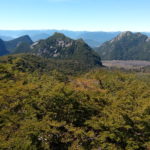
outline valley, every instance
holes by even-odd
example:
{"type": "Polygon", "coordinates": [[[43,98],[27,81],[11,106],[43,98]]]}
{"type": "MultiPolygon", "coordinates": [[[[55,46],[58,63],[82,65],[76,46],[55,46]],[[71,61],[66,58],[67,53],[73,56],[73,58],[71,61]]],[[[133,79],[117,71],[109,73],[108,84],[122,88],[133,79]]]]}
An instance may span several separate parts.
{"type": "Polygon", "coordinates": [[[123,60],[125,61],[121,60],[113,60],[109,61],[102,61],[102,64],[107,67],[111,68],[112,67],[120,68],[129,69],[138,69],[136,70],[141,69],[145,67],[150,66],[150,61],[144,61],[130,60],[125,60],[127,61],[123,60]]]}

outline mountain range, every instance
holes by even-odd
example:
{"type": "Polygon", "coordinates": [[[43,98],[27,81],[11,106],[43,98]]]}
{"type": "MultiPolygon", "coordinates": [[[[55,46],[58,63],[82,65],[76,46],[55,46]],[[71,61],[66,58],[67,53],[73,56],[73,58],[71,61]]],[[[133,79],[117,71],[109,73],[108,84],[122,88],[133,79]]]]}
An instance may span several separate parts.
{"type": "Polygon", "coordinates": [[[67,68],[74,68],[74,70],[84,70],[95,67],[99,67],[102,66],[101,59],[99,55],[89,46],[82,39],[74,40],[68,37],[61,33],[56,33],[44,40],[40,40],[36,42],[33,42],[30,38],[30,37],[26,35],[15,39],[10,41],[5,41],[5,42],[1,40],[1,45],[0,54],[1,56],[5,55],[9,53],[9,56],[16,54],[23,54],[27,55],[40,57],[44,59],[49,59],[54,60],[50,62],[57,68],[58,66],[62,66],[61,69],[64,66],[67,66],[67,68]]]}
{"type": "Polygon", "coordinates": [[[48,37],[53,35],[56,32],[62,33],[69,37],[73,39],[77,39],[81,38],[85,41],[86,41],[88,45],[92,47],[96,47],[100,46],[103,42],[110,40],[119,34],[121,32],[103,32],[101,31],[97,32],[81,31],[77,31],[59,30],[12,30],[0,30],[0,36],[0,37],[4,40],[9,40],[17,38],[21,36],[28,35],[29,35],[34,42],[39,40],[48,38],[48,37]],[[5,35],[5,37],[3,36],[1,36],[1,35],[5,35]],[[6,36],[8,37],[10,38],[6,38],[6,36]]]}
{"type": "Polygon", "coordinates": [[[99,47],[95,49],[99,54],[103,60],[150,60],[150,38],[147,36],[141,33],[133,33],[128,31],[120,34],[118,36],[111,40],[106,42],[99,47]]]}
{"type": "MultiPolygon", "coordinates": [[[[121,33],[120,31],[112,32],[96,31],[92,32],[86,31],[78,31],[60,30],[0,30],[0,38],[5,41],[11,40],[17,38],[21,36],[28,35],[29,35],[34,42],[39,40],[48,38],[48,37],[53,35],[56,32],[62,33],[69,37],[73,39],[77,39],[82,38],[89,46],[94,47],[98,47],[103,43],[112,39],[121,33]]],[[[150,32],[140,32],[148,36],[150,36],[150,32]]]]}
{"type": "MultiPolygon", "coordinates": [[[[82,62],[86,64],[95,65],[97,64],[102,65],[100,59],[101,61],[100,57],[104,60],[150,60],[150,38],[147,36],[141,33],[135,33],[128,31],[127,32],[123,32],[118,35],[114,38],[109,41],[105,42],[100,46],[96,48],[95,49],[96,53],[88,44],[87,45],[85,40],[81,39],[77,39],[75,40],[61,33],[56,32],[51,36],[47,37],[49,38],[39,40],[35,42],[34,43],[30,37],[31,36],[25,35],[9,41],[6,41],[0,40],[0,56],[6,55],[7,54],[28,53],[48,58],[63,59],[80,60],[80,62],[82,62]]],[[[49,36],[47,35],[45,34],[45,36],[49,36]]]]}

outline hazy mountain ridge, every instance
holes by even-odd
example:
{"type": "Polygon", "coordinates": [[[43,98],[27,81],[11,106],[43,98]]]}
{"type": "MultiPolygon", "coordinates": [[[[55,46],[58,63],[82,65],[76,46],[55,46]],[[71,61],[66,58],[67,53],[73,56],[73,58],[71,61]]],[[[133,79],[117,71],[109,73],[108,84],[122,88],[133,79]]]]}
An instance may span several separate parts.
{"type": "MultiPolygon", "coordinates": [[[[94,41],[88,40],[74,40],[61,33],[58,34],[53,34],[56,36],[48,36],[49,35],[47,34],[43,34],[43,35],[46,39],[41,40],[34,42],[31,39],[28,35],[25,35],[15,39],[9,41],[5,41],[5,48],[8,52],[5,54],[12,53],[27,53],[36,49],[38,49],[39,44],[40,46],[40,50],[37,50],[43,53],[41,54],[43,55],[56,58],[62,58],[60,57],[67,58],[72,53],[74,58],[76,54],[73,54],[73,51],[75,49],[77,48],[77,44],[83,51],[86,49],[92,51],[92,53],[94,53],[92,49],[84,42],[91,42],[90,46],[94,41]],[[63,49],[68,49],[69,48],[74,49],[69,51],[64,51],[63,49]],[[55,39],[57,38],[61,38],[67,41],[62,40],[58,41],[55,39]],[[59,49],[62,49],[62,52],[60,56],[59,49]],[[57,41],[58,42],[52,42],[53,40],[57,41]],[[71,45],[67,45],[69,44],[69,41],[71,45]],[[47,35],[48,37],[47,39],[46,37],[47,35]],[[47,44],[47,46],[43,46],[47,44]],[[47,53],[50,52],[49,54],[47,53]]],[[[129,32],[123,32],[111,40],[104,43],[99,47],[94,49],[96,49],[96,50],[102,58],[104,60],[149,60],[150,58],[149,50],[150,48],[150,38],[147,36],[141,33],[134,33],[127,31],[129,32]]],[[[80,58],[80,51],[77,55],[76,57],[80,58]]],[[[68,31],[68,35],[69,34],[73,33],[68,31]]],[[[98,33],[93,33],[93,37],[96,34],[98,33]]],[[[88,36],[88,33],[85,33],[82,35],[87,34],[88,36]]],[[[36,54],[40,55],[37,51],[36,54]]],[[[90,33],[89,38],[91,35],[90,33]]]]}
{"type": "Polygon", "coordinates": [[[39,40],[48,38],[48,37],[53,35],[56,32],[62,33],[69,37],[73,39],[77,39],[82,38],[92,47],[96,47],[102,44],[102,43],[111,39],[118,35],[121,32],[106,32],[100,31],[96,32],[82,31],[77,31],[61,30],[18,30],[14,31],[8,30],[0,30],[0,35],[4,35],[9,36],[13,38],[17,38],[24,35],[29,35],[33,41],[37,41],[39,40]]]}
{"type": "MultiPolygon", "coordinates": [[[[103,31],[93,31],[95,32],[89,31],[78,31],[60,30],[0,30],[0,35],[4,35],[8,37],[9,37],[9,39],[7,38],[8,41],[10,38],[16,39],[15,38],[21,37],[19,36],[29,35],[33,41],[37,41],[39,40],[48,38],[48,37],[53,35],[55,32],[59,32],[64,34],[69,37],[74,39],[83,38],[87,43],[89,45],[92,47],[97,47],[101,45],[103,43],[112,39],[117,36],[117,35],[121,33],[120,31],[109,32],[103,31]]],[[[140,32],[148,36],[150,36],[150,32],[140,32]]],[[[6,38],[1,37],[5,42],[6,38]]]]}

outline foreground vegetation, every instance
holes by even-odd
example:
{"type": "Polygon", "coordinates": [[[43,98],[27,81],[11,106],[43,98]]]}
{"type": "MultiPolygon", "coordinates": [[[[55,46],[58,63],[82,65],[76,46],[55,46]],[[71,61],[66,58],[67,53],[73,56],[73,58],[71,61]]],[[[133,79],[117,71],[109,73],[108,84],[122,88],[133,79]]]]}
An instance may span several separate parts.
{"type": "Polygon", "coordinates": [[[81,74],[83,68],[77,69],[78,65],[69,66],[66,62],[61,66],[62,62],[59,63],[54,60],[44,60],[35,56],[25,55],[16,55],[14,56],[1,58],[0,63],[0,149],[29,150],[95,150],[99,149],[106,150],[148,150],[150,146],[150,74],[148,73],[144,74],[128,73],[115,70],[99,69],[94,69],[89,72],[81,74]]]}

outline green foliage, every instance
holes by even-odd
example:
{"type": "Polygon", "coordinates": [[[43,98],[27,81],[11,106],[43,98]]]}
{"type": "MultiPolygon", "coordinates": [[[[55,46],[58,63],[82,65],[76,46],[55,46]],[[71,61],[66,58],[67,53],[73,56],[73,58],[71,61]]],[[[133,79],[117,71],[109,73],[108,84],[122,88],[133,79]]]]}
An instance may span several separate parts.
{"type": "Polygon", "coordinates": [[[67,70],[60,69],[59,63],[55,60],[43,59],[43,58],[31,55],[12,55],[0,59],[0,149],[29,150],[95,150],[99,149],[110,150],[148,150],[150,146],[150,81],[149,74],[143,74],[143,76],[135,73],[128,73],[103,69],[96,69],[87,73],[82,74],[75,76],[71,76],[68,66],[63,66],[67,70]]]}

